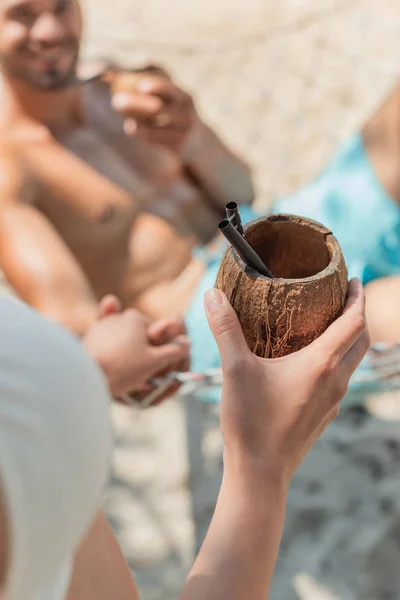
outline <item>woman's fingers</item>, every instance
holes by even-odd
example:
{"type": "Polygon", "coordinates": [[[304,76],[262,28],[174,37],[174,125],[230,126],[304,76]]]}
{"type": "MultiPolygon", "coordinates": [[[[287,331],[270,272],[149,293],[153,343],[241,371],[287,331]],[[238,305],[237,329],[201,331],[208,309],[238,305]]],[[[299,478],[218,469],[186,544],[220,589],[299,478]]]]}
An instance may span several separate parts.
{"type": "Polygon", "coordinates": [[[368,330],[364,329],[363,333],[361,335],[352,347],[346,354],[340,363],[339,368],[340,371],[346,379],[350,379],[351,376],[357,368],[368,350],[370,346],[370,340],[368,330]]]}
{"type": "Polygon", "coordinates": [[[349,294],[347,303],[343,315],[336,320],[309,348],[313,350],[317,349],[321,356],[326,357],[331,363],[333,358],[339,363],[343,358],[351,349],[364,332],[366,327],[365,314],[365,297],[361,282],[357,279],[353,279],[349,284],[349,294]]]}

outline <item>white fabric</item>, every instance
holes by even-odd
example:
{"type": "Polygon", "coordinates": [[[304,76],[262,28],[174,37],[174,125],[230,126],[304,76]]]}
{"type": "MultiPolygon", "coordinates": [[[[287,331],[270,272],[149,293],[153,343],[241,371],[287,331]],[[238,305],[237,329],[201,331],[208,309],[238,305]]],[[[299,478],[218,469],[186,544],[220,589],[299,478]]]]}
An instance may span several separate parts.
{"type": "Polygon", "coordinates": [[[111,442],[108,393],[103,376],[77,340],[60,328],[44,319],[25,305],[8,299],[0,299],[0,481],[8,513],[10,546],[8,574],[4,600],[64,600],[68,591],[74,550],[94,517],[108,473],[111,442]]]}

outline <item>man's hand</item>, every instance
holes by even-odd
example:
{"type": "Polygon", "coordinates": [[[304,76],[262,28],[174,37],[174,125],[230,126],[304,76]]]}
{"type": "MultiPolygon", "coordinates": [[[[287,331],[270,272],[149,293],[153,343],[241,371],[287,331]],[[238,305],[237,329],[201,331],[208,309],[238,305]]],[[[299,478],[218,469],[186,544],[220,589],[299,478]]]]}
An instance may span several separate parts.
{"type": "Polygon", "coordinates": [[[164,73],[134,74],[115,74],[116,82],[113,90],[117,90],[112,99],[113,109],[125,116],[124,130],[127,135],[138,135],[150,143],[164,146],[174,151],[179,151],[187,139],[198,119],[191,96],[180,88],[164,73]],[[118,86],[118,77],[122,78],[118,86]]]}
{"type": "Polygon", "coordinates": [[[224,378],[223,396],[221,410],[221,421],[225,445],[225,464],[228,472],[231,467],[235,473],[256,474],[256,479],[260,482],[262,478],[281,482],[285,488],[296,469],[324,429],[338,414],[340,401],[346,393],[349,380],[369,347],[369,337],[365,322],[365,301],[361,283],[354,279],[350,284],[348,301],[344,314],[328,328],[324,334],[307,348],[283,358],[267,360],[256,357],[248,348],[235,312],[224,295],[214,290],[208,293],[206,304],[209,322],[220,351],[224,378]]]}
{"type": "MultiPolygon", "coordinates": [[[[156,377],[161,377],[173,371],[185,371],[189,369],[190,361],[190,343],[187,337],[186,327],[181,319],[169,319],[153,323],[138,311],[131,309],[120,312],[120,305],[115,297],[109,296],[100,303],[98,320],[89,330],[83,340],[85,347],[102,368],[108,380],[112,395],[117,398],[135,391],[145,391],[147,381],[156,377]]],[[[171,386],[166,395],[173,393],[177,388],[171,386]]]]}

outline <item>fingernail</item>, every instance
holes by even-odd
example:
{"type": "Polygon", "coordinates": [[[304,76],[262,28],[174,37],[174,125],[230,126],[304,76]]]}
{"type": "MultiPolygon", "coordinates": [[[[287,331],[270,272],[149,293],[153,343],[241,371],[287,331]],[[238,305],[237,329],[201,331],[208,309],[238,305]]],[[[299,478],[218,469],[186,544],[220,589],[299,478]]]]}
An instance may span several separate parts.
{"type": "Polygon", "coordinates": [[[137,87],[139,91],[146,92],[150,91],[152,87],[152,81],[148,79],[143,79],[138,82],[137,87]]]}
{"type": "Polygon", "coordinates": [[[130,118],[125,120],[123,128],[126,135],[134,135],[137,131],[137,124],[136,120],[130,118]]]}
{"type": "Polygon", "coordinates": [[[115,109],[123,109],[128,105],[129,101],[129,96],[128,94],[118,93],[112,97],[112,104],[115,109]]]}
{"type": "Polygon", "coordinates": [[[220,291],[215,289],[210,289],[205,294],[205,305],[208,312],[212,313],[216,311],[220,308],[223,303],[223,296],[220,291]]]}

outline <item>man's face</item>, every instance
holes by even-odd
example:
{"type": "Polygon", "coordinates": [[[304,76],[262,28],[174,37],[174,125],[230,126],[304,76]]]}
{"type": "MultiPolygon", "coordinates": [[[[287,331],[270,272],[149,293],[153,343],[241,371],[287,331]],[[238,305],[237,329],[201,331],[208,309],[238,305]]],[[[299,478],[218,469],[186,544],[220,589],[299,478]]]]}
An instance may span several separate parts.
{"type": "Polygon", "coordinates": [[[64,88],[73,80],[78,59],[82,26],[81,15],[77,0],[0,0],[0,64],[4,73],[23,81],[34,88],[44,90],[55,90],[64,88]]]}

